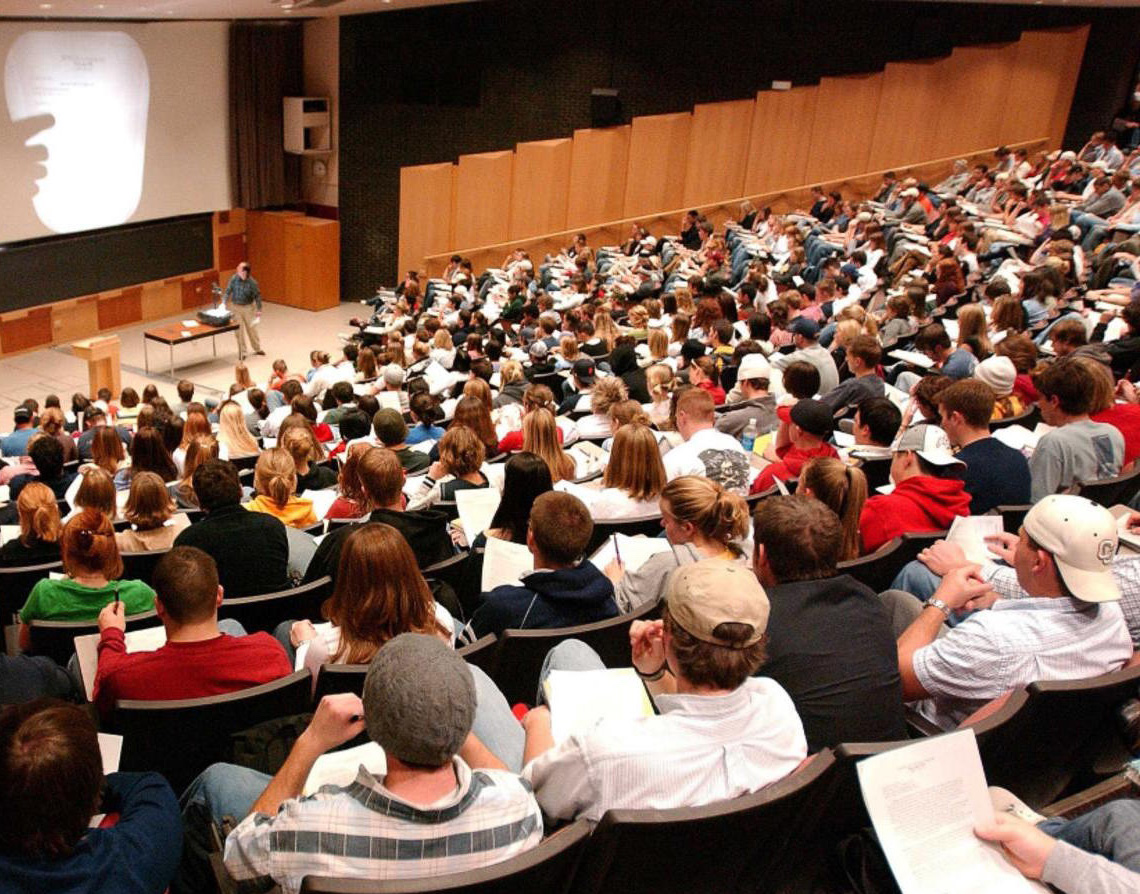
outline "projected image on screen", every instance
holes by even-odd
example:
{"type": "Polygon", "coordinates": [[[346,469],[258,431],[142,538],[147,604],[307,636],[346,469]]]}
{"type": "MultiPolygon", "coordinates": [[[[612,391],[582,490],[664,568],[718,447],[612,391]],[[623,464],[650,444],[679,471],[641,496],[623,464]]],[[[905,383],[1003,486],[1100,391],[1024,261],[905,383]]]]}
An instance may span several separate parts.
{"type": "Polygon", "coordinates": [[[37,217],[51,232],[66,233],[124,224],[136,212],[142,195],[150,88],[147,60],[133,37],[121,32],[52,30],[23,32],[10,46],[4,66],[4,88],[8,114],[14,124],[39,120],[50,126],[31,135],[25,145],[37,148],[46,174],[36,181],[37,191],[28,190],[37,217]]]}

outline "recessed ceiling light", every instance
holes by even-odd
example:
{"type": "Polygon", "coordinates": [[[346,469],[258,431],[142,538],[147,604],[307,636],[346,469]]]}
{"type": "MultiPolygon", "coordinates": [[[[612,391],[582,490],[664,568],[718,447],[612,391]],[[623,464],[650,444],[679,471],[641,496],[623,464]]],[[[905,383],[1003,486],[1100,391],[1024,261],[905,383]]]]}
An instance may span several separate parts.
{"type": "Polygon", "coordinates": [[[52,3],[40,3],[39,8],[44,10],[51,9],[53,5],[52,3]]]}

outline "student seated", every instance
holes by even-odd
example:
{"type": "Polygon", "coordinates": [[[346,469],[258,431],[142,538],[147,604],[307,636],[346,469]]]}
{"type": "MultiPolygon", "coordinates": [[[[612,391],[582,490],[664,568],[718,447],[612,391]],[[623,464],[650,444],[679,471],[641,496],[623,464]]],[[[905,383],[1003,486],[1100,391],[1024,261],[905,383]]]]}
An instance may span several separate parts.
{"type": "Polygon", "coordinates": [[[0,710],[0,808],[5,818],[0,828],[0,874],[5,892],[13,894],[40,894],[47,891],[83,894],[113,891],[119,894],[163,894],[176,870],[182,839],[178,803],[167,782],[156,773],[104,773],[95,724],[83,708],[48,699],[0,710]],[[96,813],[119,814],[115,824],[89,828],[96,813]]]}
{"type": "Polygon", "coordinates": [[[60,559],[61,520],[55,496],[48,487],[34,480],[23,488],[16,503],[20,532],[19,536],[0,547],[0,567],[22,567],[49,563],[60,559]]]}
{"type": "Polygon", "coordinates": [[[166,631],[166,643],[156,651],[128,653],[125,636],[125,614],[123,602],[108,603],[99,614],[98,666],[94,690],[94,703],[104,719],[110,715],[118,699],[171,700],[196,698],[227,693],[269,682],[292,673],[292,667],[279,643],[265,632],[246,635],[240,624],[230,620],[218,622],[217,611],[225,592],[219,583],[216,563],[204,551],[191,547],[175,547],[158,562],[153,575],[156,611],[166,631]]]}
{"type": "Polygon", "coordinates": [[[408,429],[401,413],[391,408],[381,408],[373,418],[373,428],[377,441],[383,446],[393,451],[400,461],[402,467],[410,474],[414,475],[427,470],[431,463],[427,452],[414,449],[407,445],[408,429]]]}
{"type": "Polygon", "coordinates": [[[296,473],[295,493],[299,495],[308,490],[320,490],[334,486],[337,482],[337,472],[328,466],[315,464],[318,460],[323,459],[324,452],[309,428],[298,426],[292,426],[283,431],[279,441],[281,447],[287,451],[293,459],[296,473]]]}
{"type": "Polygon", "coordinates": [[[678,394],[675,407],[676,429],[685,442],[672,448],[664,457],[665,470],[670,481],[681,476],[693,475],[706,477],[733,493],[746,495],[752,475],[749,457],[737,439],[714,429],[715,417],[713,400],[705,390],[691,388],[678,394]]]}
{"type": "Polygon", "coordinates": [[[87,509],[75,516],[64,526],[61,538],[61,557],[66,578],[60,580],[42,579],[36,583],[20,611],[20,643],[22,651],[30,650],[30,622],[37,620],[77,621],[94,621],[105,605],[116,600],[122,602],[127,616],[150,611],[154,606],[154,591],[147,584],[137,580],[121,580],[123,565],[110,521],[99,510],[87,509]]]}
{"type": "MultiPolygon", "coordinates": [[[[794,772],[807,753],[803,727],[790,697],[774,680],[753,676],[763,665],[770,603],[748,567],[710,558],[678,569],[670,578],[660,621],[634,621],[630,634],[633,667],[646,682],[660,714],[635,720],[605,719],[588,732],[555,744],[551,734],[551,716],[546,706],[534,709],[524,717],[526,765],[523,772],[545,814],[560,821],[582,817],[595,824],[607,810],[703,806],[753,792],[794,772]]],[[[597,655],[581,642],[571,640],[558,645],[548,658],[549,668],[564,670],[598,669],[603,665],[597,655]]]]}
{"type": "Polygon", "coordinates": [[[634,423],[620,427],[614,437],[609,459],[604,472],[601,489],[588,491],[585,487],[579,491],[587,500],[592,520],[620,519],[656,515],[660,511],[659,500],[666,483],[666,476],[657,439],[652,430],[642,424],[634,423]]]}
{"type": "Polygon", "coordinates": [[[875,337],[868,335],[858,335],[846,346],[846,363],[853,377],[842,382],[830,391],[822,395],[821,399],[833,414],[840,412],[857,405],[866,399],[880,397],[884,395],[885,383],[877,372],[882,356],[882,350],[875,337]]]}
{"type": "Polygon", "coordinates": [[[209,554],[217,564],[220,583],[231,598],[281,591],[289,585],[287,571],[289,551],[286,531],[281,521],[268,513],[250,512],[241,506],[242,489],[236,468],[230,463],[212,459],[201,464],[193,473],[192,486],[199,505],[206,513],[205,518],[183,530],[175,540],[174,546],[194,546],[209,554]]]}
{"type": "Polygon", "coordinates": [[[503,585],[483,594],[483,603],[475,612],[468,627],[471,640],[507,629],[530,629],[572,626],[608,619],[618,614],[613,585],[583,554],[593,532],[593,524],[586,506],[573,495],[550,491],[535,499],[530,515],[527,545],[534,558],[534,571],[522,577],[521,586],[503,585]]]}
{"type": "Polygon", "coordinates": [[[809,752],[851,741],[894,741],[907,738],[895,642],[889,618],[875,593],[848,575],[837,575],[836,567],[841,555],[844,534],[838,517],[817,499],[798,493],[794,496],[776,496],[762,502],[755,513],[753,567],[772,605],[767,630],[767,661],[759,673],[778,682],[791,697],[805,728],[809,752]]]}
{"type": "Polygon", "coordinates": [[[389,641],[372,659],[364,684],[363,699],[351,693],[326,696],[275,778],[234,765],[215,764],[197,778],[182,797],[186,841],[176,893],[207,890],[213,882],[207,861],[214,825],[229,816],[242,820],[225,840],[225,867],[239,883],[278,884],[286,894],[297,894],[305,875],[390,881],[467,872],[517,856],[541,842],[544,821],[530,788],[513,773],[500,769],[474,770],[460,754],[472,730],[478,697],[466,663],[435,636],[406,632],[389,641]],[[301,797],[305,781],[317,757],[364,732],[384,750],[384,771],[361,764],[351,785],[326,785],[313,795],[301,797]],[[363,853],[346,853],[341,835],[325,835],[333,826],[373,845],[363,853]],[[419,844],[425,841],[463,844],[425,853],[419,844]]]}
{"type": "Polygon", "coordinates": [[[133,476],[123,516],[132,524],[130,528],[116,533],[115,538],[120,551],[126,553],[170,549],[179,533],[191,524],[185,513],[174,513],[174,505],[167,487],[159,476],[152,472],[142,472],[133,476]]]}
{"type": "Polygon", "coordinates": [[[867,500],[860,518],[860,530],[863,553],[871,553],[895,537],[908,532],[937,531],[949,528],[955,516],[969,514],[970,495],[965,491],[962,477],[966,465],[951,453],[950,443],[944,431],[934,425],[920,424],[903,431],[892,446],[891,479],[895,486],[893,493],[876,495],[867,500]]]}
{"type": "Polygon", "coordinates": [[[29,443],[27,449],[35,471],[34,475],[29,473],[17,474],[9,482],[9,501],[17,500],[21,491],[28,483],[36,481],[50,488],[57,500],[64,498],[77,475],[76,471],[64,471],[65,452],[59,441],[50,435],[37,434],[29,443]]]}
{"type": "Polygon", "coordinates": [[[472,489],[482,489],[489,486],[489,481],[481,469],[485,459],[485,448],[473,430],[462,424],[453,423],[438,444],[440,460],[433,463],[421,482],[420,487],[408,500],[408,508],[412,510],[427,509],[440,501],[455,502],[457,491],[472,489]]]}
{"type": "MultiPolygon", "coordinates": [[[[549,465],[538,455],[524,451],[512,455],[505,464],[501,499],[486,531],[477,535],[471,544],[472,549],[485,548],[488,538],[495,538],[522,545],[526,545],[530,514],[536,498],[553,489],[549,465]]],[[[464,532],[466,538],[471,532],[464,532]]]]}
{"type": "Polygon", "coordinates": [[[751,484],[750,493],[759,494],[772,487],[776,479],[785,480],[798,477],[804,464],[813,458],[838,457],[838,453],[827,441],[833,429],[833,418],[831,410],[821,401],[807,399],[799,401],[789,409],[781,408],[779,412],[781,424],[774,442],[764,456],[771,461],[751,484]]]}
{"type": "Polygon", "coordinates": [[[271,515],[290,527],[302,529],[317,524],[319,520],[314,512],[312,500],[296,496],[296,472],[293,458],[286,449],[279,447],[264,451],[258,459],[255,469],[254,482],[257,495],[244,506],[247,510],[271,515]]]}
{"type": "Polygon", "coordinates": [[[741,359],[738,369],[736,386],[742,399],[736,408],[719,416],[715,426],[717,430],[738,439],[750,423],[756,421],[758,434],[765,434],[775,429],[779,421],[776,416],[775,398],[768,393],[771,371],[767,360],[762,353],[749,353],[741,359]]]}

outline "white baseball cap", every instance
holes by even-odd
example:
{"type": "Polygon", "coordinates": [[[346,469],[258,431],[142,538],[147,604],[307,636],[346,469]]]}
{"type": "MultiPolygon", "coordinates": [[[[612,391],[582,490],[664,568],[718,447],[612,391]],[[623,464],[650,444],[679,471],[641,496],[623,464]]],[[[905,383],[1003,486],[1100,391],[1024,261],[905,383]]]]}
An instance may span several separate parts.
{"type": "Polygon", "coordinates": [[[905,452],[915,452],[923,459],[933,465],[942,466],[965,466],[965,463],[953,455],[950,442],[944,430],[937,426],[928,424],[917,424],[901,432],[891,446],[892,453],[905,452]]]}
{"type": "Polygon", "coordinates": [[[1118,544],[1116,520],[1109,510],[1084,497],[1064,494],[1043,497],[1027,514],[1023,523],[1027,535],[1043,549],[1052,555],[1061,577],[1073,595],[1085,602],[1101,602],[1120,601],[1121,595],[1112,573],[1112,566],[1118,544]]]}
{"type": "Polygon", "coordinates": [[[742,381],[752,379],[770,379],[770,364],[760,352],[743,355],[739,366],[737,380],[742,381]]]}

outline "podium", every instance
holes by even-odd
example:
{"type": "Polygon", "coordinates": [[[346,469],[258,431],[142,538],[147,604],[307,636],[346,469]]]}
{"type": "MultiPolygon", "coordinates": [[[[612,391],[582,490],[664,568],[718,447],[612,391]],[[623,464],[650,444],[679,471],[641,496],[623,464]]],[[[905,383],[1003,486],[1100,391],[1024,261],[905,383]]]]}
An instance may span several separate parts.
{"type": "Polygon", "coordinates": [[[108,388],[116,399],[121,390],[120,341],[117,335],[95,337],[75,342],[72,344],[73,355],[88,361],[89,395],[93,400],[100,388],[108,388]]]}

